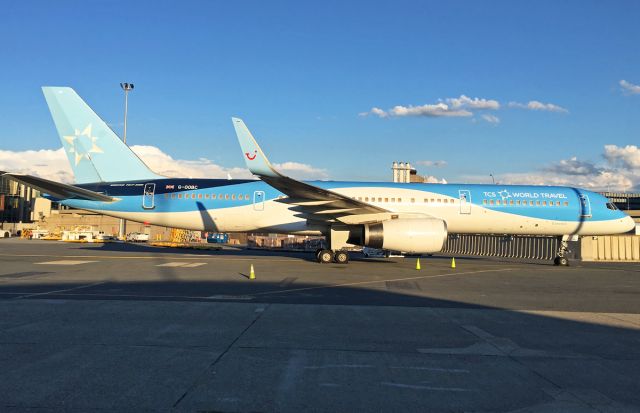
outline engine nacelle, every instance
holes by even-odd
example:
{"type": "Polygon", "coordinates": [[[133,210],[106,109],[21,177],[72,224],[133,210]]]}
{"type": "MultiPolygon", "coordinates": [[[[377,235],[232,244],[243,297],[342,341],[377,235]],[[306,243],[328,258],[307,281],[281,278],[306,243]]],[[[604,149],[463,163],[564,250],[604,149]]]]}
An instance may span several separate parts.
{"type": "Polygon", "coordinates": [[[443,220],[435,218],[399,218],[372,224],[364,224],[361,242],[360,244],[368,247],[412,253],[431,253],[441,251],[447,238],[447,228],[446,224],[443,220]]]}

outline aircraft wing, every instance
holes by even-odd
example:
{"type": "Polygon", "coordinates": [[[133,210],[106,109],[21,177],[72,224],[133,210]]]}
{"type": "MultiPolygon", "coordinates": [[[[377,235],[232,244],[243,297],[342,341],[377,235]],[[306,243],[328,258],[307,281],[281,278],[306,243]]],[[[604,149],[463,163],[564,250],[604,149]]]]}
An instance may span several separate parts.
{"type": "Polygon", "coordinates": [[[8,173],[0,171],[0,176],[6,177],[24,184],[61,199],[77,199],[94,201],[111,202],[115,199],[106,195],[85,189],[72,185],[65,184],[29,175],[13,173],[8,173]]]}
{"type": "Polygon", "coordinates": [[[277,201],[293,205],[293,210],[298,212],[300,217],[321,222],[338,221],[345,223],[350,223],[372,222],[390,218],[391,212],[383,208],[362,202],[342,194],[287,177],[275,170],[242,120],[237,118],[232,118],[233,123],[247,166],[253,174],[258,176],[265,182],[288,196],[287,198],[277,201]]]}

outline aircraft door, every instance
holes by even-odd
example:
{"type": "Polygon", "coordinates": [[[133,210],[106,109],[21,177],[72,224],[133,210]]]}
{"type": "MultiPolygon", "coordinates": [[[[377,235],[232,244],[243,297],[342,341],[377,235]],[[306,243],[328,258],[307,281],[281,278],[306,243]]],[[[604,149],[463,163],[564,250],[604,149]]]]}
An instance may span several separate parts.
{"type": "Polygon", "coordinates": [[[154,202],[155,183],[148,183],[144,185],[144,190],[143,194],[142,205],[144,209],[152,209],[155,207],[154,202]]]}
{"type": "Polygon", "coordinates": [[[253,198],[253,202],[254,210],[259,211],[263,211],[264,209],[265,192],[263,191],[254,191],[253,198]]]}
{"type": "Polygon", "coordinates": [[[590,218],[592,215],[591,211],[591,207],[589,197],[585,194],[580,194],[579,196],[580,202],[581,212],[580,216],[583,218],[590,218]]]}
{"type": "Polygon", "coordinates": [[[462,214],[470,214],[471,212],[471,194],[469,190],[459,190],[459,194],[460,206],[459,213],[462,214]]]}

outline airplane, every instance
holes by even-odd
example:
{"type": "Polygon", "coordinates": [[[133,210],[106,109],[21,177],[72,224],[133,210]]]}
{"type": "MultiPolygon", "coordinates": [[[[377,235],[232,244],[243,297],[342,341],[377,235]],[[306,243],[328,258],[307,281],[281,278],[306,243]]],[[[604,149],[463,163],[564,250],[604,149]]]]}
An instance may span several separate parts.
{"type": "Polygon", "coordinates": [[[277,233],[326,236],[328,248],[316,252],[317,262],[346,264],[350,260],[346,246],[353,245],[420,254],[431,254],[441,251],[449,234],[557,235],[561,240],[554,265],[568,265],[568,242],[572,237],[627,233],[636,227],[634,221],[602,195],[575,187],[483,184],[437,184],[374,182],[302,181],[283,175],[274,168],[243,121],[238,118],[231,118],[248,169],[260,179],[208,179],[168,178],[151,171],[144,163],[79,96],[71,87],[43,87],[43,92],[76,181],[73,186],[34,176],[4,172],[5,176],[35,188],[63,205],[119,218],[169,227],[212,232],[234,232],[277,233]]]}

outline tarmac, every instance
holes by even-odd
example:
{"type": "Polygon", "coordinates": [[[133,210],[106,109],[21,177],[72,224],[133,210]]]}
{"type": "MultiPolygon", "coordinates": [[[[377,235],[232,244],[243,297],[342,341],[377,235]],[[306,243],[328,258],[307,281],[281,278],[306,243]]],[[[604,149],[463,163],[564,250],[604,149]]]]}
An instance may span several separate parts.
{"type": "Polygon", "coordinates": [[[0,412],[86,412],[91,411],[236,412],[640,412],[640,264],[573,263],[570,267],[553,267],[551,263],[456,257],[457,268],[451,269],[449,257],[423,257],[418,272],[415,258],[365,259],[356,255],[348,265],[318,264],[310,253],[265,252],[226,248],[220,251],[176,250],[135,244],[81,244],[0,238],[0,412]],[[250,265],[254,265],[256,280],[249,280],[250,265]]]}

